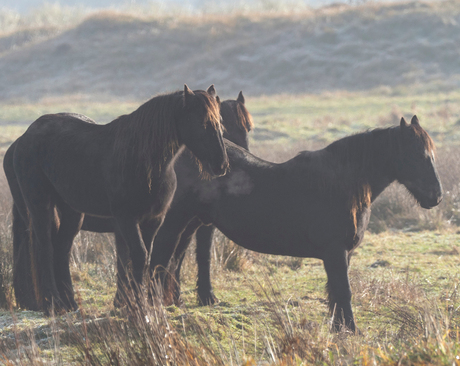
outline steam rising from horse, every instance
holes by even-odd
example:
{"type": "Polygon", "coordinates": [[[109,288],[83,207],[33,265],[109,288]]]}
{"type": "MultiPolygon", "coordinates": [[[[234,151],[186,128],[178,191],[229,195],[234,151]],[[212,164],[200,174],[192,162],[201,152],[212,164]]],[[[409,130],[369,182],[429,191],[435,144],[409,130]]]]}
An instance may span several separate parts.
{"type": "Polygon", "coordinates": [[[223,143],[220,121],[220,107],[213,85],[206,91],[192,91],[185,85],[183,91],[157,96],[146,102],[131,114],[122,116],[106,125],[88,124],[88,119],[74,114],[61,114],[45,115],[36,120],[28,129],[8,150],[4,162],[4,167],[15,205],[14,209],[24,224],[30,227],[30,255],[34,289],[39,307],[48,313],[54,304],[56,310],[76,309],[69,271],[69,252],[74,238],[80,229],[85,214],[103,217],[112,217],[129,250],[135,287],[141,286],[147,254],[138,226],[145,220],[151,220],[154,232],[161,223],[172,199],[177,184],[173,164],[179,153],[187,146],[210,176],[219,176],[225,174],[228,162],[223,143]],[[56,208],[59,212],[60,222],[55,217],[56,208]],[[58,278],[54,273],[65,274],[58,278]]]}
{"type": "MultiPolygon", "coordinates": [[[[328,279],[327,284],[330,311],[333,315],[333,329],[338,330],[342,325],[354,332],[356,328],[351,307],[351,292],[348,277],[348,270],[351,254],[361,242],[370,217],[372,202],[393,180],[403,184],[423,208],[430,208],[439,204],[442,198],[442,189],[435,166],[434,143],[414,115],[409,125],[403,118],[399,126],[385,129],[377,129],[343,138],[318,151],[304,151],[285,163],[275,164],[262,160],[226,140],[226,145],[230,168],[226,176],[214,180],[193,185],[181,184],[187,177],[177,173],[178,186],[187,188],[177,190],[169,211],[155,238],[150,266],[152,271],[156,266],[166,267],[174,253],[176,259],[181,258],[186,245],[176,248],[185,229],[194,222],[198,225],[212,223],[230,239],[243,247],[262,253],[317,258],[323,260],[328,279]]],[[[200,294],[206,299],[212,299],[212,289],[209,284],[208,294],[200,294]]]]}

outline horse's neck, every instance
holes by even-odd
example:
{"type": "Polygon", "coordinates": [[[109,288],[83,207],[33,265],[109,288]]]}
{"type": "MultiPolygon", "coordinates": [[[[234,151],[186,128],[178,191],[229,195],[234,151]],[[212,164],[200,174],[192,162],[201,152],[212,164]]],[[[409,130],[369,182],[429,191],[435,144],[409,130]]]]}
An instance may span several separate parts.
{"type": "MultiPolygon", "coordinates": [[[[167,167],[174,167],[175,164],[180,157],[181,156],[182,156],[184,151],[186,150],[186,146],[183,144],[182,144],[169,155],[167,156],[167,160],[165,160],[165,162],[164,166],[167,167]]],[[[191,156],[191,151],[190,154],[191,156]]]]}
{"type": "Polygon", "coordinates": [[[394,137],[394,129],[383,129],[371,131],[365,134],[351,136],[341,141],[340,140],[326,148],[334,154],[343,167],[344,174],[351,175],[351,179],[355,180],[358,185],[367,186],[370,190],[372,201],[376,199],[385,188],[395,180],[393,169],[397,148],[394,137]]]}
{"type": "Polygon", "coordinates": [[[169,151],[163,157],[163,159],[158,161],[155,165],[149,166],[145,166],[145,169],[138,172],[140,179],[143,179],[144,174],[149,180],[159,179],[160,181],[173,172],[175,164],[178,159],[182,154],[186,146],[182,145],[176,149],[169,151]]]}
{"type": "Polygon", "coordinates": [[[143,136],[138,133],[140,129],[139,122],[133,119],[133,113],[118,118],[107,125],[113,131],[114,139],[114,143],[113,150],[116,155],[117,166],[124,171],[131,172],[138,179],[143,179],[145,176],[150,179],[160,175],[169,165],[173,164],[177,156],[183,149],[176,140],[170,138],[170,136],[162,136],[160,132],[154,130],[146,131],[143,136]],[[155,139],[160,140],[156,144],[149,144],[150,140],[155,139]]]}

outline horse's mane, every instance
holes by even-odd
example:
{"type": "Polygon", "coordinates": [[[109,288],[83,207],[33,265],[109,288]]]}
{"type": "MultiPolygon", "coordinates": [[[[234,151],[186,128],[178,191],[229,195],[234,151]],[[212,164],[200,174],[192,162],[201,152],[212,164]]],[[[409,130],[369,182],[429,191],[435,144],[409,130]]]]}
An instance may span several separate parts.
{"type": "Polygon", "coordinates": [[[237,101],[232,100],[228,100],[221,104],[221,109],[220,113],[224,118],[224,120],[228,120],[231,115],[232,123],[238,124],[242,128],[249,132],[253,129],[254,125],[253,124],[253,120],[251,115],[244,105],[244,104],[237,101]]]}
{"type": "Polygon", "coordinates": [[[412,128],[413,128],[416,135],[421,139],[426,150],[427,151],[431,153],[435,154],[436,150],[434,142],[427,132],[417,123],[418,124],[411,124],[412,128]]]}
{"type": "Polygon", "coordinates": [[[220,109],[218,101],[206,92],[197,89],[193,96],[192,106],[184,106],[184,92],[181,91],[155,96],[130,114],[121,116],[112,122],[116,129],[114,145],[114,150],[123,166],[128,156],[134,158],[138,168],[145,168],[148,175],[157,170],[161,170],[162,165],[178,150],[179,146],[176,122],[178,114],[182,113],[183,109],[191,107],[199,108],[198,103],[202,105],[204,121],[211,123],[214,128],[221,130],[220,117],[220,109]]]}
{"type": "Polygon", "coordinates": [[[357,229],[357,213],[371,206],[372,198],[372,192],[367,178],[369,171],[376,170],[375,151],[380,151],[382,155],[395,149],[399,149],[399,140],[395,135],[395,128],[388,128],[386,129],[376,129],[352,135],[336,141],[328,146],[326,150],[332,152],[337,160],[336,165],[340,179],[336,179],[331,188],[339,191],[345,194],[348,199],[347,203],[349,207],[355,230],[357,229]]]}
{"type": "MultiPolygon", "coordinates": [[[[333,153],[337,160],[337,165],[341,179],[336,180],[336,186],[330,188],[339,190],[348,195],[351,215],[356,229],[357,221],[356,214],[371,205],[372,193],[368,180],[369,172],[375,171],[378,167],[378,164],[384,164],[383,156],[394,156],[395,151],[399,153],[401,146],[401,129],[399,125],[398,127],[379,128],[348,136],[332,143],[324,149],[333,153]]],[[[411,124],[410,127],[414,130],[415,134],[422,142],[426,150],[434,153],[435,149],[434,142],[425,130],[418,124],[411,124]]]]}

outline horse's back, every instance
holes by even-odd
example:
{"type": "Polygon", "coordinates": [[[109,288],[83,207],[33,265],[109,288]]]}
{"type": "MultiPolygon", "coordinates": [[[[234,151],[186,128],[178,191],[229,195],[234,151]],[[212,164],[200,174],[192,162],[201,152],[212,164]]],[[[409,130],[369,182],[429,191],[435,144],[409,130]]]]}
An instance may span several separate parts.
{"type": "Polygon", "coordinates": [[[43,115],[31,124],[24,134],[16,140],[15,144],[13,162],[15,169],[32,169],[34,163],[36,168],[41,167],[44,172],[48,171],[50,174],[57,169],[67,171],[72,169],[81,174],[86,175],[92,171],[85,172],[85,169],[93,167],[97,161],[103,159],[110,147],[110,135],[104,125],[97,125],[88,118],[83,119],[82,115],[64,113],[43,115]]]}
{"type": "Polygon", "coordinates": [[[103,175],[107,168],[106,160],[112,151],[111,146],[110,135],[104,125],[97,125],[88,118],[82,118],[81,115],[64,113],[44,115],[33,122],[24,134],[16,140],[13,156],[13,162],[14,172],[22,190],[29,194],[42,194],[55,192],[62,197],[66,197],[65,201],[80,211],[88,210],[95,214],[108,215],[108,209],[104,208],[108,206],[106,194],[106,177],[103,175]],[[90,200],[86,199],[88,192],[98,192],[90,200]],[[89,202],[85,208],[80,206],[83,201],[89,202]]]}
{"type": "Polygon", "coordinates": [[[46,135],[50,137],[58,134],[62,135],[63,134],[73,133],[77,134],[93,130],[97,128],[95,122],[90,118],[80,114],[74,113],[58,113],[56,114],[47,114],[40,117],[31,124],[24,134],[25,135],[46,135]]]}

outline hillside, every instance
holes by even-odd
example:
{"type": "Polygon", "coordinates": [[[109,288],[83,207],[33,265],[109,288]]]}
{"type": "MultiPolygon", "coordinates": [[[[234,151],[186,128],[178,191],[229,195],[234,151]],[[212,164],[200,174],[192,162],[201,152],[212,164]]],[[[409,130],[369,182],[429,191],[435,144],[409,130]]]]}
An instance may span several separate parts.
{"type": "Polygon", "coordinates": [[[408,2],[383,4],[369,3],[358,6],[336,6],[289,14],[243,14],[164,17],[135,17],[112,12],[96,13],[70,29],[45,28],[24,29],[0,36],[0,100],[36,100],[44,97],[75,94],[106,99],[146,98],[158,92],[179,89],[185,82],[193,88],[204,88],[214,83],[221,95],[227,96],[243,89],[247,95],[290,93],[314,93],[335,90],[367,90],[382,86],[394,88],[427,85],[432,89],[451,89],[460,86],[460,0],[433,2],[408,2]]]}

